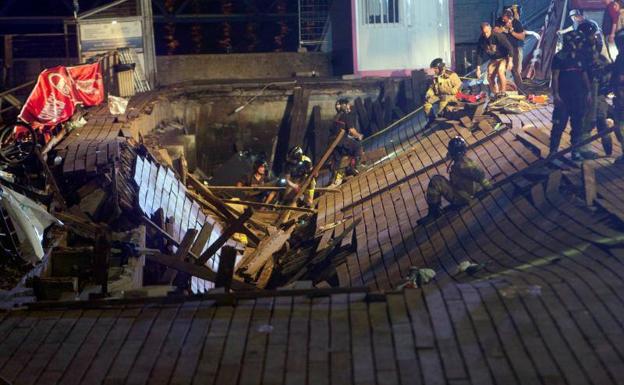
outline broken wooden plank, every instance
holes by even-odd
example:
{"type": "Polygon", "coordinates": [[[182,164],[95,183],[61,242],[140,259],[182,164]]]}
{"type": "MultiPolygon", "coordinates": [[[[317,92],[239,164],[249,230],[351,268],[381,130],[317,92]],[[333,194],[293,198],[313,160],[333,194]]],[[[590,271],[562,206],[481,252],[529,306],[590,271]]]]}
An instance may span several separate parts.
{"type": "Polygon", "coordinates": [[[191,249],[191,253],[195,255],[200,255],[204,248],[206,244],[209,240],[213,229],[213,225],[206,221],[203,225],[191,249]]]}
{"type": "Polygon", "coordinates": [[[524,142],[535,149],[538,153],[541,158],[546,158],[551,150],[538,140],[531,136],[521,130],[513,130],[513,131],[517,138],[524,142]]]}
{"type": "Polygon", "coordinates": [[[197,259],[196,264],[204,265],[235,233],[242,232],[245,223],[252,215],[253,211],[248,208],[240,217],[233,221],[228,224],[228,226],[214,243],[210,245],[202,255],[197,259]]]}

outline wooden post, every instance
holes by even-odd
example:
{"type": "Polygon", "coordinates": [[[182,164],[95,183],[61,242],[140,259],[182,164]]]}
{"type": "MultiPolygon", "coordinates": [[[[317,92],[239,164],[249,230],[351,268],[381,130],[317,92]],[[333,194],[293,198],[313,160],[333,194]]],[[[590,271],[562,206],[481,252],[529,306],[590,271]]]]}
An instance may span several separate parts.
{"type": "Polygon", "coordinates": [[[215,282],[215,287],[218,288],[223,287],[227,293],[229,292],[231,287],[233,277],[235,261],[236,261],[236,249],[230,246],[224,246],[221,251],[219,266],[216,277],[215,282]]]}
{"type": "Polygon", "coordinates": [[[107,285],[108,281],[108,268],[111,251],[110,234],[106,228],[100,226],[100,231],[96,238],[94,257],[95,279],[97,284],[101,285],[101,295],[105,297],[108,293],[108,289],[107,285]]]}

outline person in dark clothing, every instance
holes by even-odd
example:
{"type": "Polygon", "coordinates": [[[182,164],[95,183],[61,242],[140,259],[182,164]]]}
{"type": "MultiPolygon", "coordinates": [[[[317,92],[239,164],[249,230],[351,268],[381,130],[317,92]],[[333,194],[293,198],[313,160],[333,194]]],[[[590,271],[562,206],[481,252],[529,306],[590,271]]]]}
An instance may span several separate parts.
{"type": "MultiPolygon", "coordinates": [[[[597,127],[599,132],[605,132],[607,129],[606,122],[608,109],[607,98],[609,91],[610,80],[609,59],[602,55],[599,49],[598,39],[596,35],[597,29],[592,23],[583,23],[578,27],[578,32],[582,35],[583,39],[579,52],[583,59],[587,70],[591,85],[590,92],[591,102],[587,107],[584,120],[584,128],[581,140],[585,140],[590,136],[594,127],[597,127]]],[[[602,140],[603,146],[606,153],[610,154],[612,150],[611,136],[605,135],[602,140]]],[[[580,151],[584,159],[597,158],[596,154],[589,150],[589,145],[580,151]]]]}
{"type": "MultiPolygon", "coordinates": [[[[616,136],[624,137],[624,55],[620,54],[616,60],[612,67],[611,80],[611,88],[615,95],[614,104],[614,108],[615,112],[614,116],[615,120],[615,128],[616,136]]],[[[613,39],[619,52],[624,52],[624,30],[620,30],[613,39]]],[[[618,163],[624,161],[624,156],[618,159],[618,163]]]]}
{"type": "Polygon", "coordinates": [[[358,173],[357,168],[363,154],[363,150],[361,142],[365,136],[357,130],[357,117],[351,106],[349,99],[343,97],[337,101],[335,106],[337,114],[335,120],[335,124],[330,137],[332,142],[341,130],[345,130],[346,132],[334,151],[333,156],[333,167],[335,173],[343,156],[347,156],[351,158],[351,163],[347,172],[354,175],[358,173]]]}
{"type": "Polygon", "coordinates": [[[438,217],[441,212],[441,208],[442,196],[451,204],[458,207],[467,205],[478,191],[491,188],[491,183],[486,177],[484,172],[473,160],[466,156],[467,149],[467,145],[465,141],[462,137],[458,136],[449,141],[447,158],[452,162],[449,168],[449,179],[439,175],[434,175],[430,180],[426,193],[426,199],[428,206],[428,214],[422,221],[426,223],[430,219],[438,217]]]}
{"type": "Polygon", "coordinates": [[[513,48],[513,65],[512,72],[515,84],[519,92],[522,88],[523,83],[521,74],[522,68],[524,42],[526,35],[525,30],[521,22],[514,17],[514,13],[512,9],[506,9],[502,15],[502,19],[504,27],[504,31],[513,48]]]}
{"type": "MultiPolygon", "coordinates": [[[[550,141],[550,154],[557,152],[563,132],[570,120],[571,128],[571,139],[572,145],[576,145],[582,140],[583,130],[583,121],[587,107],[591,103],[590,90],[590,82],[583,58],[579,54],[578,50],[582,43],[582,36],[576,31],[565,34],[562,50],[555,55],[552,64],[552,90],[555,107],[553,111],[552,122],[553,123],[550,141]]],[[[572,152],[572,160],[583,160],[578,149],[572,152]]]]}
{"type": "Polygon", "coordinates": [[[507,84],[506,71],[511,70],[513,66],[513,47],[504,34],[493,31],[489,23],[485,22],[480,25],[482,33],[478,42],[477,53],[477,77],[481,77],[481,66],[484,55],[490,61],[488,67],[488,80],[491,91],[494,96],[504,96],[507,84]],[[496,82],[497,78],[499,83],[496,82]]]}
{"type": "MultiPolygon", "coordinates": [[[[254,162],[252,172],[236,184],[240,187],[244,186],[247,187],[265,187],[270,184],[272,185],[268,177],[268,167],[266,161],[259,159],[254,162]]],[[[263,203],[272,203],[276,195],[274,191],[252,191],[245,194],[251,200],[263,203]]]]}

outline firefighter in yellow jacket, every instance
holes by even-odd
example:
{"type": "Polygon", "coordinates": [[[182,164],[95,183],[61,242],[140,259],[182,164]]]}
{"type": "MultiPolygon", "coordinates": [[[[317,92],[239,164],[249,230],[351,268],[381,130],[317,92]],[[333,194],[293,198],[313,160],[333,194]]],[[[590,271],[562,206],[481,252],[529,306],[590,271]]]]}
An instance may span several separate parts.
{"type": "Polygon", "coordinates": [[[467,146],[463,138],[457,136],[449,141],[447,158],[448,156],[452,162],[449,168],[449,172],[450,180],[440,175],[434,175],[430,180],[426,194],[426,200],[428,204],[428,211],[427,219],[438,217],[441,213],[440,209],[442,196],[454,206],[462,206],[468,204],[477,192],[483,189],[490,189],[491,185],[490,181],[486,178],[483,170],[471,159],[466,156],[467,146]]]}
{"type": "MultiPolygon", "coordinates": [[[[289,150],[287,156],[286,173],[284,176],[284,181],[286,184],[287,189],[284,195],[284,199],[288,201],[292,200],[313,170],[312,160],[307,156],[304,153],[300,146],[295,146],[289,150]]],[[[316,177],[313,177],[302,197],[303,204],[308,207],[312,207],[313,203],[316,185],[316,177]]]]}
{"type": "Polygon", "coordinates": [[[440,57],[431,62],[430,66],[434,71],[435,75],[433,81],[433,83],[429,88],[426,93],[424,108],[424,112],[429,116],[435,103],[439,102],[438,114],[443,113],[449,103],[457,101],[456,95],[461,89],[462,82],[458,75],[453,71],[446,69],[446,66],[444,62],[440,57]]]}

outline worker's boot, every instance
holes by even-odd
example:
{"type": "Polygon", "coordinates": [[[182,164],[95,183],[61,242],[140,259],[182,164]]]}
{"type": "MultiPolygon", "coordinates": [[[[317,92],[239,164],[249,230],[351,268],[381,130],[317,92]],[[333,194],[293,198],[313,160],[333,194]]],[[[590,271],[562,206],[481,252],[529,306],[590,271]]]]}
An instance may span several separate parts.
{"type": "Polygon", "coordinates": [[[441,216],[442,212],[439,204],[430,204],[428,208],[428,212],[426,216],[420,219],[417,223],[421,225],[426,224],[436,219],[441,216]]]}

